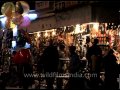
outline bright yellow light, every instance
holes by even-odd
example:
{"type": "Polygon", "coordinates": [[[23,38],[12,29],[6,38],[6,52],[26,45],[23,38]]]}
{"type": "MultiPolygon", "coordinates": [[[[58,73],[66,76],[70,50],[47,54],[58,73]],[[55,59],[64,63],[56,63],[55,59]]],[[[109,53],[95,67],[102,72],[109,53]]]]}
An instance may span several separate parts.
{"type": "Polygon", "coordinates": [[[120,37],[120,32],[118,33],[119,35],[120,37]]]}
{"type": "Polygon", "coordinates": [[[52,36],[55,36],[56,34],[54,30],[52,33],[52,36]]]}
{"type": "Polygon", "coordinates": [[[93,26],[93,28],[97,31],[98,31],[99,23],[94,23],[93,26]]]}
{"type": "Polygon", "coordinates": [[[98,31],[99,27],[99,23],[97,22],[91,22],[86,24],[92,24],[94,29],[97,31],[98,31]]]}
{"type": "Polygon", "coordinates": [[[74,31],[72,31],[71,33],[73,36],[74,32],[74,31]]]}
{"type": "Polygon", "coordinates": [[[37,33],[37,37],[40,37],[40,33],[38,31],[37,33]]]}
{"type": "Polygon", "coordinates": [[[45,31],[45,37],[49,36],[48,35],[47,31],[46,33],[45,31]]]}
{"type": "Polygon", "coordinates": [[[80,32],[80,26],[81,25],[77,24],[75,30],[75,34],[81,33],[80,32]]]}

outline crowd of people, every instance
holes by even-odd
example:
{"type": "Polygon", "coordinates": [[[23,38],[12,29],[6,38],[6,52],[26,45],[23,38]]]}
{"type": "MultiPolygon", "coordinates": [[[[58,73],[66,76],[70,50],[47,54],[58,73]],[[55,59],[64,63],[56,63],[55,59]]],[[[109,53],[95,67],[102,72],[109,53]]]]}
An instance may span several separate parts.
{"type": "MultiPolygon", "coordinates": [[[[69,58],[69,63],[68,68],[67,68],[69,73],[71,74],[80,73],[78,74],[84,73],[95,74],[98,76],[94,77],[88,77],[90,78],[89,80],[84,77],[69,77],[68,81],[65,87],[64,88],[76,89],[84,88],[82,89],[93,88],[118,89],[119,84],[117,81],[118,76],[119,78],[120,68],[116,61],[118,61],[117,60],[113,53],[115,52],[109,47],[108,49],[107,49],[105,54],[103,56],[101,48],[97,45],[99,41],[98,39],[94,39],[93,45],[91,47],[87,47],[86,58],[88,64],[87,68],[85,65],[87,64],[82,65],[81,59],[79,55],[76,51],[76,47],[72,45],[70,46],[66,46],[63,42],[61,43],[57,43],[50,39],[49,41],[49,45],[45,47],[44,48],[41,52],[40,49],[39,49],[31,47],[30,49],[32,57],[31,55],[31,58],[32,62],[25,63],[21,64],[17,64],[17,69],[12,66],[11,66],[9,74],[5,74],[9,76],[8,77],[6,80],[6,77],[4,75],[0,76],[1,77],[5,77],[5,80],[2,81],[5,81],[0,83],[2,83],[1,85],[5,84],[4,87],[0,87],[4,89],[7,82],[8,79],[9,81],[12,76],[13,78],[13,72],[18,77],[17,84],[19,86],[24,88],[28,88],[30,86],[34,83],[35,83],[35,78],[33,77],[27,77],[27,78],[22,74],[27,73],[34,74],[34,70],[35,71],[32,64],[36,64],[37,68],[36,70],[38,74],[42,73],[46,74],[55,73],[66,73],[63,68],[64,64],[65,63],[61,61],[60,58],[69,58]],[[105,78],[103,82],[102,81],[100,77],[100,72],[105,72],[105,78]],[[86,68],[87,72],[86,72],[84,68],[86,68]],[[87,85],[85,84],[87,81],[87,85]]],[[[44,78],[46,81],[47,89],[53,89],[53,85],[55,80],[56,82],[56,88],[58,89],[62,89],[64,84],[63,83],[63,79],[66,77],[58,77],[54,76],[50,77],[45,76],[44,78]]],[[[41,76],[39,80],[41,80],[42,77],[41,76]]],[[[14,52],[13,55],[15,54],[14,52]]]]}

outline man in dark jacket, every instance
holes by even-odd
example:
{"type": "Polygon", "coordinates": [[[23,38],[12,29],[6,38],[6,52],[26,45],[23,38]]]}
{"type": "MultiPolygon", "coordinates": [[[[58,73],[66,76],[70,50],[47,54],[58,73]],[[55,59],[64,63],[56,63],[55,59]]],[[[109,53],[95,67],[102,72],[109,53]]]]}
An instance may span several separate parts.
{"type": "Polygon", "coordinates": [[[116,63],[117,60],[114,54],[113,55],[114,51],[111,49],[110,49],[107,55],[104,57],[103,61],[104,65],[103,63],[105,71],[105,89],[118,89],[118,86],[117,79],[119,75],[119,70],[117,62],[116,63]]]}
{"type": "Polygon", "coordinates": [[[49,45],[44,51],[42,56],[41,57],[41,62],[43,65],[44,73],[47,74],[52,74],[52,76],[48,77],[50,76],[46,76],[46,80],[47,86],[48,89],[52,89],[53,87],[54,80],[55,78],[55,74],[53,73],[56,73],[58,71],[59,57],[58,51],[56,46],[53,46],[53,42],[54,41],[50,40],[49,45]]]}
{"type": "Polygon", "coordinates": [[[94,39],[93,45],[89,48],[87,52],[86,57],[88,61],[88,64],[90,68],[90,73],[93,74],[93,73],[97,74],[97,77],[91,77],[91,83],[92,81],[91,85],[92,83],[92,88],[97,88],[98,84],[99,84],[100,76],[99,77],[100,73],[100,68],[102,56],[102,52],[101,48],[97,45],[99,42],[99,40],[98,39],[94,39]]]}

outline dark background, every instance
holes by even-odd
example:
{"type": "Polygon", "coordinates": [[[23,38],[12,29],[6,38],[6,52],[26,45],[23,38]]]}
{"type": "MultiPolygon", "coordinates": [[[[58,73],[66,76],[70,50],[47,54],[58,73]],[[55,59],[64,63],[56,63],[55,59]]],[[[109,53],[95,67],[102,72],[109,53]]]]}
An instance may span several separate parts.
{"type": "MultiPolygon", "coordinates": [[[[24,1],[27,2],[29,4],[30,8],[30,10],[34,10],[35,8],[35,1],[34,1],[28,0],[30,1],[24,1]]],[[[15,1],[16,0],[12,1],[7,1],[3,0],[5,1],[0,0],[0,16],[1,14],[1,9],[2,5],[6,2],[13,2],[15,4],[17,0],[15,1]]]]}

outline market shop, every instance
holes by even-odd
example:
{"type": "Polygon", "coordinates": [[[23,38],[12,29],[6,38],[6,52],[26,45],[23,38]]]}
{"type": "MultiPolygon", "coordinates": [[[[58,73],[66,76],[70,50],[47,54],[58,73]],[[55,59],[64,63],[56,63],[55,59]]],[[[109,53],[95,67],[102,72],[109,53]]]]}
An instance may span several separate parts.
{"type": "MultiPolygon", "coordinates": [[[[101,7],[99,5],[95,6],[95,5],[88,6],[86,5],[77,9],[73,9],[72,12],[69,10],[65,12],[60,12],[56,13],[54,19],[48,22],[54,21],[53,25],[54,27],[44,29],[44,31],[40,31],[34,36],[37,37],[37,36],[40,38],[37,38],[39,41],[37,45],[38,47],[43,45],[39,45],[41,42],[40,40],[45,43],[48,39],[52,38],[56,39],[56,41],[64,42],[67,46],[74,45],[77,47],[77,51],[79,51],[84,55],[82,55],[84,58],[86,51],[86,47],[90,47],[92,44],[94,38],[98,38],[99,40],[99,44],[103,51],[104,54],[104,52],[108,47],[108,45],[116,51],[114,52],[118,52],[119,38],[119,26],[118,22],[119,22],[118,10],[108,5],[101,7]],[[114,14],[113,12],[114,10],[114,14]],[[111,8],[108,8],[109,7],[111,8]]],[[[46,44],[48,43],[44,44],[44,45],[48,45],[46,44]]],[[[43,22],[42,20],[41,22],[43,22]]]]}
{"type": "Polygon", "coordinates": [[[68,46],[73,45],[75,45],[76,46],[78,51],[82,51],[80,52],[85,54],[82,56],[85,56],[86,50],[87,49],[85,49],[88,43],[89,47],[91,46],[94,38],[98,38],[99,40],[99,44],[103,51],[107,49],[105,48],[108,48],[108,45],[116,51],[118,52],[119,50],[120,41],[119,36],[120,38],[119,26],[117,24],[111,23],[104,23],[92,22],[90,23],[79,24],[68,26],[66,26],[55,29],[48,30],[36,32],[37,33],[33,36],[36,36],[36,40],[38,41],[37,44],[38,48],[40,44],[41,46],[46,46],[48,45],[47,41],[50,39],[56,39],[56,41],[64,42],[64,44],[68,46]],[[44,45],[43,44],[44,42],[44,45]]]}

